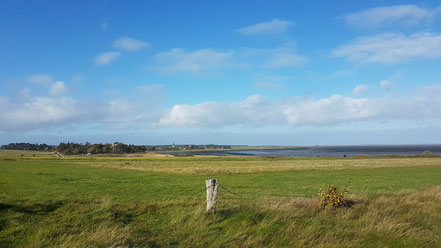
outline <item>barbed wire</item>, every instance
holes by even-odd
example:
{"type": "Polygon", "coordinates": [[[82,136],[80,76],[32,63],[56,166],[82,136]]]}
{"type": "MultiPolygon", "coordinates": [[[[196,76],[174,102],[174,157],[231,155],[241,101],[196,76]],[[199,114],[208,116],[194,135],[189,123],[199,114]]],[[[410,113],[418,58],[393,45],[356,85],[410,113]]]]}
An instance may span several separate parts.
{"type": "Polygon", "coordinates": [[[229,190],[222,185],[220,184],[218,184],[218,186],[226,191],[231,194],[238,196],[243,196],[241,194],[235,193],[229,190]]]}

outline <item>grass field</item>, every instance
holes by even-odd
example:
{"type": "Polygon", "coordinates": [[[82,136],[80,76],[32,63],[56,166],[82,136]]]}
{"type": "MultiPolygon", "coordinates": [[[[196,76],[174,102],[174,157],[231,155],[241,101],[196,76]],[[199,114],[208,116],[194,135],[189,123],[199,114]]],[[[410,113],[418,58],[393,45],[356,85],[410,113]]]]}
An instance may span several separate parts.
{"type": "Polygon", "coordinates": [[[441,158],[287,158],[227,157],[174,157],[157,155],[124,157],[57,157],[50,153],[7,151],[0,151],[0,247],[441,247],[441,158]],[[334,184],[342,187],[349,182],[353,185],[349,198],[356,203],[350,207],[332,210],[319,209],[317,194],[320,188],[334,184]],[[216,215],[205,215],[205,180],[210,176],[217,178],[222,186],[239,195],[234,195],[220,188],[216,215]]]}

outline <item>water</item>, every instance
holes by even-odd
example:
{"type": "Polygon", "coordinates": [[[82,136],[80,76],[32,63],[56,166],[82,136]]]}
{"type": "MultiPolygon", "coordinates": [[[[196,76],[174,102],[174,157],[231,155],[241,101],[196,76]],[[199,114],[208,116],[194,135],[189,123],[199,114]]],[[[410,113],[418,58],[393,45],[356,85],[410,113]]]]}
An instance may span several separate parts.
{"type": "MultiPolygon", "coordinates": [[[[361,154],[372,156],[381,155],[414,155],[429,151],[434,154],[441,154],[441,145],[377,145],[373,146],[323,146],[305,147],[281,149],[237,150],[213,151],[208,150],[204,151],[188,151],[184,154],[195,155],[233,156],[277,156],[300,157],[344,157],[342,156],[350,157],[361,154]]],[[[184,153],[182,152],[168,152],[173,155],[184,153]]]]}

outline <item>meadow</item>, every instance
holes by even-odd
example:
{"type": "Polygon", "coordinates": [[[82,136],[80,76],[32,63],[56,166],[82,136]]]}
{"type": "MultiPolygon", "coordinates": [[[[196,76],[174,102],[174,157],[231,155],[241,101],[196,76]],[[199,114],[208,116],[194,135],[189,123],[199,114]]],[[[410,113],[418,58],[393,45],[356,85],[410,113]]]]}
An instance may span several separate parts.
{"type": "Polygon", "coordinates": [[[323,158],[251,157],[176,157],[154,154],[141,154],[126,156],[72,156],[60,157],[51,153],[0,150],[0,247],[441,247],[441,157],[323,158]],[[318,191],[332,184],[342,187],[349,183],[353,186],[347,198],[354,204],[349,207],[333,209],[321,209],[318,203],[318,191]],[[210,176],[219,180],[220,184],[217,211],[214,215],[205,213],[205,182],[210,176]]]}

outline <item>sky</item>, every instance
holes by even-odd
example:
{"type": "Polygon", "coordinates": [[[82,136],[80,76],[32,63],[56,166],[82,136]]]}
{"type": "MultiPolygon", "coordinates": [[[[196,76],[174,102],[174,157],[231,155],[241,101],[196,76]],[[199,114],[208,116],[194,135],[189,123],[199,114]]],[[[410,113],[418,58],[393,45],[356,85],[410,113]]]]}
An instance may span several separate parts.
{"type": "Polygon", "coordinates": [[[263,1],[40,1],[5,0],[0,3],[0,144],[19,142],[57,144],[61,142],[74,142],[147,144],[304,145],[426,144],[440,144],[441,134],[441,2],[437,1],[263,1]]]}

